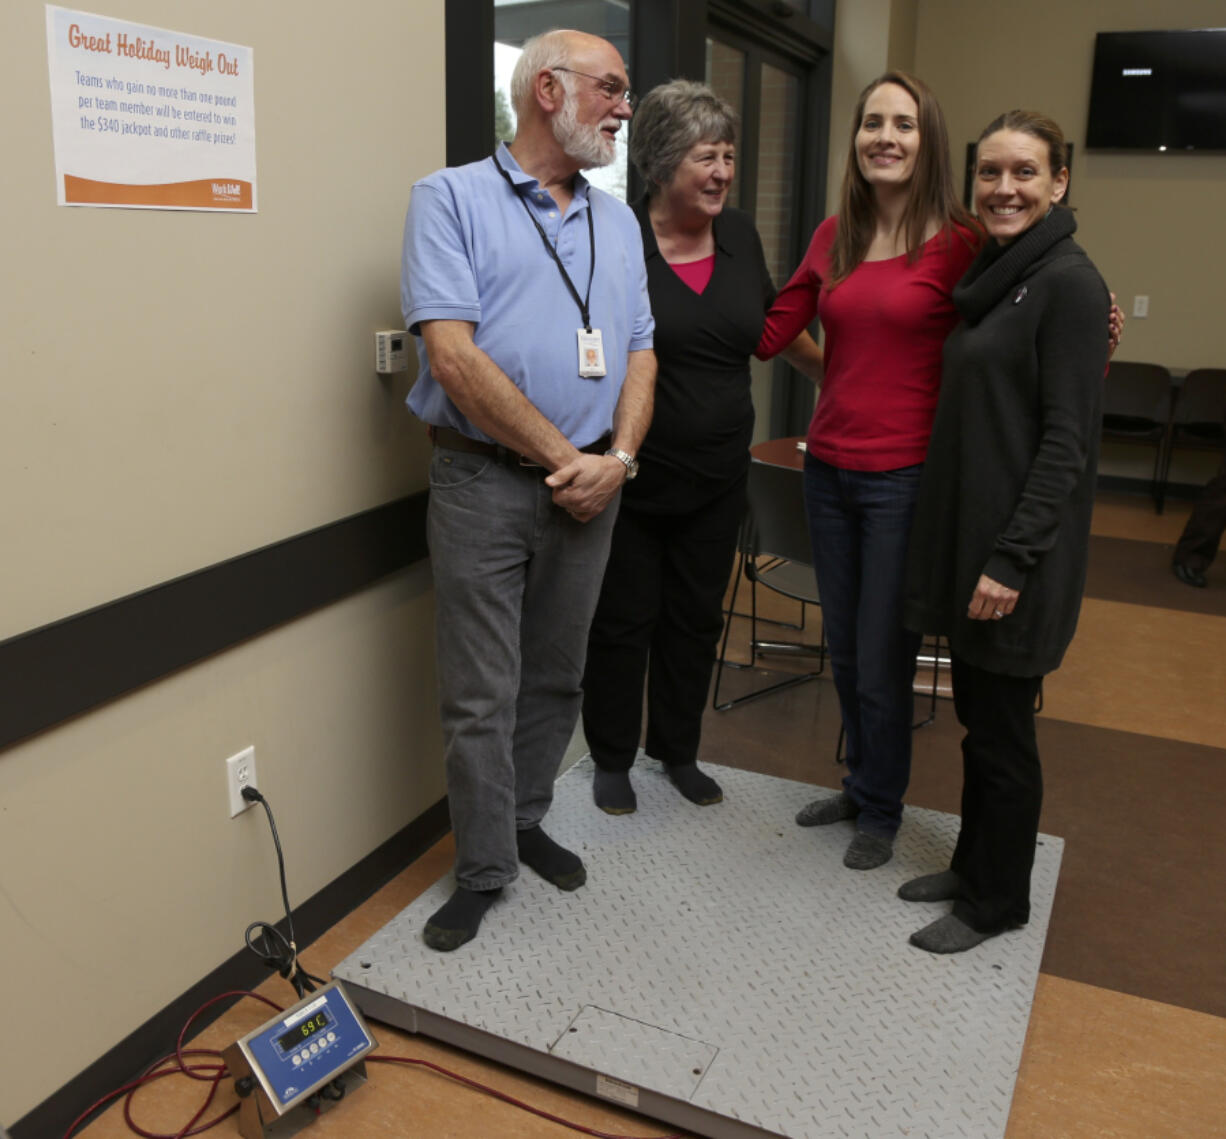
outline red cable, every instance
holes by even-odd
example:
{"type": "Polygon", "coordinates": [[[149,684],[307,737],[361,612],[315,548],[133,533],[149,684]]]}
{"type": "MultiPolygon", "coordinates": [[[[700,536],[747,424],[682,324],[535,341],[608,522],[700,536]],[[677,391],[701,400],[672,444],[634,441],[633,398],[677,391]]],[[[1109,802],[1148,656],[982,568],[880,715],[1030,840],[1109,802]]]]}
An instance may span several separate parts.
{"type": "MultiPolygon", "coordinates": [[[[124,1097],[124,1120],[130,1131],[144,1139],[185,1139],[208,1131],[239,1110],[239,1105],[235,1104],[204,1124],[196,1125],[212,1103],[221,1083],[229,1074],[219,1051],[212,1049],[183,1049],[184,1039],[192,1023],[212,1005],[232,997],[257,999],[278,1011],[284,1011],[282,1007],[261,994],[245,991],[229,991],[211,999],[194,1011],[185,1023],[176,1041],[175,1051],[154,1062],[141,1076],[109,1093],[92,1104],[71,1123],[62,1139],[70,1139],[79,1126],[95,1112],[116,1099],[124,1097]],[[173,1134],[152,1132],[142,1128],[132,1117],[132,1103],[137,1091],[159,1079],[176,1075],[182,1075],[211,1085],[204,1101],[185,1125],[173,1134]],[[187,1064],[184,1057],[211,1057],[218,1061],[213,1064],[187,1064]],[[173,1061],[173,1067],[161,1067],[173,1061]]],[[[429,1061],[407,1057],[370,1055],[365,1058],[370,1062],[427,1068],[450,1079],[566,1128],[600,1139],[637,1139],[633,1137],[599,1131],[552,1114],[505,1093],[429,1061]]],[[[685,1139],[678,1132],[651,1139],[685,1139]]]]}
{"type": "MultiPolygon", "coordinates": [[[[173,1053],[158,1060],[137,1079],[109,1093],[91,1105],[74,1120],[65,1132],[64,1139],[70,1139],[78,1127],[97,1110],[116,1099],[124,1097],[124,1118],[130,1130],[146,1139],[184,1139],[188,1136],[202,1133],[237,1111],[238,1105],[233,1106],[206,1124],[192,1131],[192,1127],[211,1103],[217,1086],[227,1073],[224,1064],[201,1066],[182,1065],[182,1060],[177,1060],[180,1066],[162,1069],[162,1065],[177,1058],[173,1053]],[[196,1070],[214,1070],[213,1086],[205,1103],[188,1124],[173,1135],[145,1131],[131,1117],[131,1103],[137,1091],[158,1079],[179,1074],[194,1076],[196,1070]]],[[[216,1050],[192,1049],[181,1054],[192,1056],[202,1055],[221,1058],[216,1050]]]]}
{"type": "MultiPolygon", "coordinates": [[[[215,1097],[218,1087],[227,1074],[224,1064],[192,1066],[181,1067],[173,1054],[161,1059],[137,1084],[124,1098],[124,1119],[130,1131],[144,1139],[181,1139],[200,1134],[212,1128],[238,1111],[238,1104],[234,1105],[199,1127],[195,1126],[215,1097]],[[210,1080],[211,1086],[204,1102],[187,1123],[173,1134],[159,1133],[146,1130],[133,1119],[131,1110],[136,1091],[157,1079],[182,1074],[196,1079],[195,1071],[209,1070],[214,1073],[210,1080]],[[164,1069],[159,1065],[176,1060],[176,1066],[164,1069]]],[[[188,1050],[187,1055],[206,1055],[220,1058],[220,1054],[214,1050],[188,1050]]]]}
{"type": "Polygon", "coordinates": [[[193,1129],[214,1098],[218,1086],[227,1073],[219,1051],[208,1049],[183,1049],[183,1043],[188,1029],[201,1014],[218,1002],[236,997],[240,999],[248,997],[261,1001],[277,1011],[283,1011],[283,1007],[260,994],[247,991],[228,991],[212,998],[193,1012],[184,1025],[176,1042],[175,1052],[157,1060],[137,1079],[107,1094],[86,1108],[68,1127],[62,1139],[70,1139],[81,1124],[99,1109],[120,1097],[124,1097],[124,1118],[130,1130],[144,1139],[181,1139],[207,1131],[238,1110],[238,1105],[233,1106],[204,1125],[193,1129]],[[136,1092],[153,1081],[170,1075],[181,1075],[213,1084],[205,1101],[188,1123],[173,1135],[146,1131],[132,1119],[131,1104],[136,1092]],[[185,1063],[184,1056],[210,1056],[219,1062],[214,1065],[192,1065],[185,1063]],[[162,1065],[175,1060],[175,1067],[162,1069],[162,1065]],[[207,1072],[213,1075],[197,1074],[207,1072]]]}
{"type": "MultiPolygon", "coordinates": [[[[637,1137],[621,1135],[599,1131],[552,1114],[498,1090],[426,1060],[392,1056],[377,1056],[367,1055],[367,1062],[424,1067],[530,1113],[575,1131],[601,1139],[637,1139],[637,1137]]],[[[651,1139],[686,1139],[681,1133],[672,1133],[665,1136],[656,1136],[651,1139]]]]}
{"type": "MultiPolygon", "coordinates": [[[[208,1000],[194,1012],[189,1017],[182,1027],[176,1042],[175,1056],[179,1061],[182,1068],[183,1043],[190,1027],[199,1016],[213,1005],[232,997],[243,998],[248,997],[261,1001],[276,1011],[281,1012],[285,1009],[270,999],[260,994],[249,991],[228,991],[208,1000]]],[[[184,1067],[184,1073],[193,1078],[197,1078],[184,1067]]]]}

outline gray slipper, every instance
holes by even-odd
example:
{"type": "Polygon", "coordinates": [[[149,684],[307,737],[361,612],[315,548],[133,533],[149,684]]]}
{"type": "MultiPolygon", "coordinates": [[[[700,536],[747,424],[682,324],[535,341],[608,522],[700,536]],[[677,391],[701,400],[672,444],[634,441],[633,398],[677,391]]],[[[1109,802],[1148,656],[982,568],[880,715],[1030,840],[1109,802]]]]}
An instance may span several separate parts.
{"type": "Polygon", "coordinates": [[[909,939],[911,944],[934,954],[951,954],[967,951],[995,935],[974,930],[952,914],[948,914],[911,935],[909,939]]]}
{"type": "Polygon", "coordinates": [[[853,819],[859,815],[860,808],[845,791],[836,795],[816,800],[803,807],[795,817],[795,823],[804,827],[826,825],[842,820],[853,819]]]}
{"type": "Polygon", "coordinates": [[[898,897],[904,900],[914,902],[935,902],[958,899],[961,895],[963,882],[952,869],[911,879],[902,884],[897,891],[898,897]]]}
{"type": "Polygon", "coordinates": [[[893,838],[857,831],[846,851],[843,862],[846,867],[857,870],[871,870],[885,864],[893,857],[893,838]]]}

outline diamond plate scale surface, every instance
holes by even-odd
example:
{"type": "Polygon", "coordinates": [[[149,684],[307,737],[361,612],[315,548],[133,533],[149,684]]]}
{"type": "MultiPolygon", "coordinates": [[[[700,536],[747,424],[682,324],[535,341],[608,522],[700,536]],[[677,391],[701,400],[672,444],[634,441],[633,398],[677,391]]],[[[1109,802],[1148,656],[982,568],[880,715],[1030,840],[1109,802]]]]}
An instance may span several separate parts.
{"type": "Polygon", "coordinates": [[[582,855],[589,873],[586,887],[565,895],[526,870],[487,914],[477,939],[452,954],[435,954],[421,942],[421,926],[454,888],[448,874],[335,969],[368,1016],[432,1035],[711,1137],[994,1139],[1005,1130],[1059,869],[1063,840],[1040,835],[1033,875],[1031,923],[961,955],[936,957],[908,945],[907,936],[949,907],[902,902],[894,893],[903,880],[947,867],[960,821],[953,815],[908,807],[891,863],[870,873],[847,870],[841,863],[852,825],[800,829],[792,821],[797,810],[826,789],[729,768],[708,767],[725,791],[724,803],[701,809],[682,800],[655,761],[640,761],[634,772],[639,811],[629,816],[607,816],[592,804],[590,758],[561,777],[546,829],[582,855]]]}

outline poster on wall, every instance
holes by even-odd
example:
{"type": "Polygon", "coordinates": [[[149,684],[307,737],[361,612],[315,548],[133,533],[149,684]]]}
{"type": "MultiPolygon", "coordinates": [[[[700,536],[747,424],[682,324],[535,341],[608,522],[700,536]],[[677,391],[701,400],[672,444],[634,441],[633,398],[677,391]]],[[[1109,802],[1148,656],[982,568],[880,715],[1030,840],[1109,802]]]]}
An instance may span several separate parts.
{"type": "Polygon", "coordinates": [[[256,155],[252,48],[50,5],[45,7],[58,205],[244,212],[256,212],[256,155]]]}

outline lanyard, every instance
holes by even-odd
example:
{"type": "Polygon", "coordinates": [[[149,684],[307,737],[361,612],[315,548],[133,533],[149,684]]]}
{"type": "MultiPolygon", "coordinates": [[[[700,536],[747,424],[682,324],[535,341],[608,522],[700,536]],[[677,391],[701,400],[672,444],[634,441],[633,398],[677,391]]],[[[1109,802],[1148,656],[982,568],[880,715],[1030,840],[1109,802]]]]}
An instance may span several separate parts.
{"type": "Polygon", "coordinates": [[[587,213],[590,244],[590,265],[586,296],[581,299],[571,278],[531,208],[517,190],[508,173],[499,162],[497,156],[493,154],[492,159],[499,172],[511,188],[516,197],[521,203],[538,232],[547,252],[555,262],[567,287],[580,311],[585,332],[592,332],[590,313],[590,298],[592,283],[594,276],[595,252],[594,229],[592,204],[589,197],[587,213]]]}

